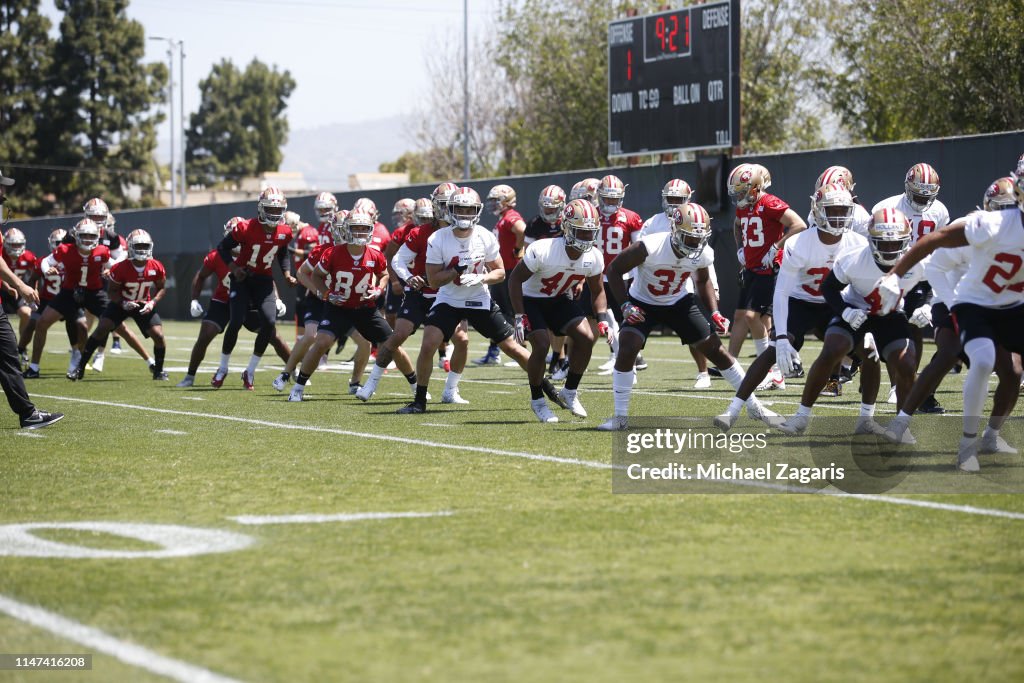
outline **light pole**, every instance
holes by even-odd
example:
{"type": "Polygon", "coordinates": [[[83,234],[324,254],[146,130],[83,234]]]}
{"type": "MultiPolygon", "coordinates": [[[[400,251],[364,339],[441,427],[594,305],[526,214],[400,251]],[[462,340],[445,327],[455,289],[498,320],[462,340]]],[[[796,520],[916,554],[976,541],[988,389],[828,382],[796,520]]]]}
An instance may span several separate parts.
{"type": "Polygon", "coordinates": [[[173,38],[158,36],[150,36],[149,40],[161,40],[168,43],[168,53],[169,77],[168,86],[168,105],[170,129],[170,165],[171,187],[171,206],[185,205],[187,188],[186,181],[185,156],[184,84],[184,42],[173,38]],[[179,95],[180,135],[180,157],[176,158],[175,145],[174,83],[174,50],[176,46],[179,50],[179,79],[180,91],[179,95]],[[174,167],[178,158],[178,170],[174,167]],[[178,172],[180,170],[180,183],[178,172]]]}
{"type": "Polygon", "coordinates": [[[469,137],[469,94],[468,79],[469,57],[468,52],[469,48],[468,43],[468,0],[464,0],[464,34],[463,38],[464,60],[463,86],[464,92],[463,133],[464,176],[467,182],[470,178],[469,137]]]}

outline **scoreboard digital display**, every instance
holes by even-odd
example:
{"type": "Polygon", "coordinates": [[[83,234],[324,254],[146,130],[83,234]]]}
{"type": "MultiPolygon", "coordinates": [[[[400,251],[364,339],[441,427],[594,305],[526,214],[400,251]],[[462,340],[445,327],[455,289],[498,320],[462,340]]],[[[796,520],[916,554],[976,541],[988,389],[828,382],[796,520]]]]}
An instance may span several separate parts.
{"type": "Polygon", "coordinates": [[[723,148],[739,145],[739,67],[740,27],[739,0],[726,0],[611,22],[608,26],[609,157],[654,153],[723,148]]]}

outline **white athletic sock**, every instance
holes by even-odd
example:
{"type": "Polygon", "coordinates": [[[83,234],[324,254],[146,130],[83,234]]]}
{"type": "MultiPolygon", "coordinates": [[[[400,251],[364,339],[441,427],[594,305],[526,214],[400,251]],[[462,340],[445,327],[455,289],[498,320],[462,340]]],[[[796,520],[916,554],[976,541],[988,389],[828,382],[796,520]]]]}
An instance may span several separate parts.
{"type": "Polygon", "coordinates": [[[456,390],[461,379],[462,373],[457,373],[453,371],[450,371],[447,376],[446,380],[445,389],[446,392],[450,392],[456,390]]]}
{"type": "Polygon", "coordinates": [[[897,417],[902,418],[909,418],[912,416],[903,410],[899,410],[897,417]]]}
{"type": "Polygon", "coordinates": [[[753,340],[757,354],[760,355],[768,349],[770,345],[770,340],[767,336],[760,339],[753,339],[753,340]]]}
{"type": "Polygon", "coordinates": [[[1000,431],[999,429],[995,429],[990,425],[985,428],[983,435],[983,438],[990,439],[994,439],[999,437],[1000,431]]]}
{"type": "Polygon", "coordinates": [[[150,357],[147,361],[147,363],[148,367],[152,368],[156,363],[154,359],[150,357]]]}
{"type": "Polygon", "coordinates": [[[613,371],[614,413],[617,416],[627,416],[632,389],[634,376],[636,371],[632,369],[626,372],[613,371]]]}
{"type": "Polygon", "coordinates": [[[577,393],[577,389],[563,389],[563,394],[567,401],[567,402],[571,404],[577,393]]]}
{"type": "Polygon", "coordinates": [[[247,372],[251,378],[254,374],[258,365],[261,360],[261,356],[252,355],[250,359],[249,363],[247,367],[247,372]]]}
{"type": "Polygon", "coordinates": [[[812,407],[804,406],[806,405],[801,404],[796,412],[795,416],[804,416],[809,417],[812,413],[812,407]]]}
{"type": "Polygon", "coordinates": [[[745,375],[743,369],[738,362],[735,362],[731,367],[724,369],[720,368],[723,378],[725,378],[735,390],[739,390],[745,375]]]}
{"type": "Polygon", "coordinates": [[[736,416],[740,415],[744,405],[748,402],[738,397],[734,397],[731,401],[729,406],[726,412],[730,415],[736,416]]]}
{"type": "Polygon", "coordinates": [[[220,362],[219,369],[225,372],[227,372],[229,365],[231,354],[226,354],[222,353],[220,362]]]}
{"type": "Polygon", "coordinates": [[[971,362],[963,388],[964,397],[963,416],[963,433],[968,434],[977,434],[982,412],[988,393],[988,381],[994,366],[995,358],[995,347],[992,340],[985,338],[979,338],[968,341],[963,348],[971,362]]]}
{"type": "Polygon", "coordinates": [[[875,404],[868,404],[860,403],[860,416],[869,418],[874,416],[875,410],[875,404]]]}

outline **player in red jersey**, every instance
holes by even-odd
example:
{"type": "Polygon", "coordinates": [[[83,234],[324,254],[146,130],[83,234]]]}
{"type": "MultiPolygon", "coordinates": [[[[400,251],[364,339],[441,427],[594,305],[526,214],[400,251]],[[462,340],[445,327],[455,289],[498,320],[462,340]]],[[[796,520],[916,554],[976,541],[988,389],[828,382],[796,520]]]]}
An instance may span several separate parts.
{"type": "MultiPolygon", "coordinates": [[[[295,214],[296,220],[296,226],[293,230],[294,239],[289,248],[292,258],[292,272],[297,274],[299,269],[306,260],[313,249],[320,244],[319,231],[309,224],[297,219],[299,215],[295,214]]],[[[300,337],[305,318],[304,306],[307,299],[307,289],[301,282],[296,286],[295,313],[296,326],[300,337]]]]}
{"type": "Polygon", "coordinates": [[[403,227],[409,228],[413,223],[413,217],[416,201],[410,198],[400,198],[394,205],[392,211],[391,223],[393,232],[403,227]]]}
{"type": "MultiPolygon", "coordinates": [[[[742,282],[734,319],[744,321],[750,331],[758,356],[769,347],[768,319],[771,315],[776,277],[786,240],[806,229],[806,223],[784,200],[766,192],[771,179],[764,167],[756,164],[741,164],[729,175],[728,188],[730,198],[736,206],[734,226],[734,239],[739,248],[737,254],[743,269],[741,274],[742,282]]],[[[738,356],[744,340],[744,335],[734,334],[730,340],[729,352],[734,357],[738,356]]],[[[773,386],[784,387],[784,378],[774,367],[770,377],[773,386]]]]}
{"type": "Polygon", "coordinates": [[[103,285],[102,275],[111,260],[110,250],[105,246],[99,245],[100,229],[91,219],[85,218],[78,222],[72,231],[76,244],[62,244],[49,256],[45,258],[42,268],[43,272],[49,274],[57,272],[59,266],[63,271],[61,290],[43,313],[37,323],[33,342],[32,359],[24,375],[27,378],[39,378],[39,363],[49,327],[62,318],[75,320],[79,318],[78,310],[81,306],[99,318],[110,303],[103,285]]]}
{"type": "MultiPolygon", "coordinates": [[[[16,228],[9,228],[3,237],[2,258],[11,270],[25,283],[31,282],[37,261],[35,254],[26,248],[26,239],[24,233],[16,228]]],[[[28,302],[22,298],[14,287],[5,283],[0,283],[0,304],[7,315],[17,314],[19,321],[19,338],[24,338],[26,329],[30,326],[32,309],[28,302]]],[[[19,354],[24,358],[26,347],[18,347],[19,354]]]]}
{"type": "MultiPolygon", "coordinates": [[[[38,290],[39,302],[38,307],[32,312],[29,324],[25,329],[18,342],[18,348],[24,352],[32,340],[37,322],[54,297],[60,292],[62,279],[62,275],[54,269],[54,272],[49,274],[41,271],[44,258],[37,258],[33,272],[26,284],[34,287],[38,290]]],[[[64,320],[70,346],[74,349],[73,354],[81,354],[79,349],[75,348],[79,342],[79,321],[74,318],[64,320]]],[[[68,232],[63,229],[54,229],[48,238],[48,244],[51,254],[59,247],[68,232]]],[[[85,325],[84,312],[80,320],[81,327],[85,325]]],[[[26,354],[23,359],[26,364],[28,359],[26,354]]],[[[78,355],[73,359],[77,365],[78,355]]]]}
{"type": "MultiPolygon", "coordinates": [[[[391,262],[401,246],[405,243],[411,230],[419,225],[425,225],[431,223],[433,219],[433,208],[429,198],[420,198],[413,203],[413,209],[409,221],[403,223],[395,228],[391,235],[391,240],[383,251],[388,263],[389,285],[385,298],[384,315],[389,325],[394,329],[397,323],[397,314],[401,307],[404,299],[404,290],[401,280],[397,278],[391,266],[391,262]]],[[[395,205],[395,211],[399,210],[402,200],[395,205]]]]}
{"type": "Polygon", "coordinates": [[[67,374],[69,380],[81,380],[84,376],[85,368],[96,349],[103,346],[109,333],[119,326],[129,317],[134,320],[145,337],[153,339],[155,361],[151,367],[153,380],[165,381],[169,378],[163,368],[166,349],[161,320],[154,307],[165,296],[166,272],[162,263],[153,258],[153,239],[147,231],[139,229],[132,232],[127,239],[128,258],[114,265],[109,272],[110,288],[110,302],[100,317],[97,327],[89,338],[77,367],[67,374]]]}
{"type": "Polygon", "coordinates": [[[321,192],[316,198],[314,204],[314,208],[318,218],[317,230],[320,244],[328,245],[332,244],[332,238],[331,234],[333,217],[338,208],[338,204],[335,195],[329,192],[321,192]]]}
{"type": "MultiPolygon", "coordinates": [[[[211,275],[215,277],[217,282],[201,324],[198,337],[192,349],[187,374],[175,387],[182,388],[192,387],[199,367],[205,357],[208,346],[227,326],[230,318],[229,303],[229,292],[230,280],[228,266],[214,248],[205,257],[202,265],[192,280],[190,314],[195,318],[204,315],[204,310],[199,300],[204,284],[211,275]]],[[[276,330],[269,343],[283,361],[288,361],[290,349],[276,330]]],[[[219,389],[228,372],[230,357],[222,354],[219,366],[210,384],[219,389]]],[[[251,307],[243,324],[249,332],[259,333],[260,321],[255,309],[251,307]]],[[[246,219],[234,216],[225,223],[224,234],[229,234],[236,224],[246,219]]],[[[284,303],[278,303],[279,314],[284,303]]]]}
{"type": "MultiPolygon", "coordinates": [[[[304,358],[288,401],[302,401],[306,384],[324,353],[330,349],[339,333],[353,326],[368,342],[381,344],[393,333],[376,306],[376,299],[387,279],[387,266],[382,252],[370,244],[372,239],[373,221],[370,214],[354,209],[344,220],[334,223],[342,244],[330,248],[323,253],[310,279],[314,290],[320,298],[326,301],[316,337],[304,358]]],[[[414,388],[416,376],[409,358],[403,351],[395,355],[395,362],[414,388]]]]}
{"type": "MultiPolygon", "coordinates": [[[[485,208],[498,218],[494,231],[498,239],[500,253],[507,273],[511,273],[522,257],[525,241],[526,224],[520,213],[516,209],[516,192],[511,186],[504,184],[493,186],[486,199],[485,208]]],[[[490,287],[492,299],[507,319],[512,319],[514,315],[508,290],[508,283],[507,279],[490,287]]],[[[497,343],[492,339],[485,357],[473,360],[477,365],[496,365],[500,363],[500,353],[497,343]]]]}
{"type": "MultiPolygon", "coordinates": [[[[253,354],[257,359],[263,355],[270,340],[276,333],[276,319],[278,311],[278,300],[272,274],[273,261],[277,261],[288,284],[292,287],[297,283],[290,270],[287,247],[292,238],[291,230],[284,224],[284,214],[287,209],[287,200],[278,188],[268,187],[261,193],[257,205],[257,217],[238,223],[217,247],[219,255],[227,263],[231,274],[230,297],[230,321],[224,332],[222,353],[230,355],[237,341],[237,336],[251,307],[255,306],[261,324],[253,354]],[[242,247],[236,257],[231,253],[236,246],[242,247]]],[[[248,368],[242,374],[243,385],[247,390],[253,387],[253,373],[248,368]]]]}

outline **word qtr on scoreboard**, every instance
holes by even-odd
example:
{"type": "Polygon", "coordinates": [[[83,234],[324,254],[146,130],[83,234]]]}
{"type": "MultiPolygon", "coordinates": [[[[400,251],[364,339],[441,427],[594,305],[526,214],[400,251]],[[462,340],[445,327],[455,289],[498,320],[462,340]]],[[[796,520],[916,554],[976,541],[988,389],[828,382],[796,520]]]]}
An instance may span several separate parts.
{"type": "Polygon", "coordinates": [[[668,152],[705,150],[739,145],[740,0],[724,0],[610,22],[608,26],[608,49],[609,157],[668,152]]]}

